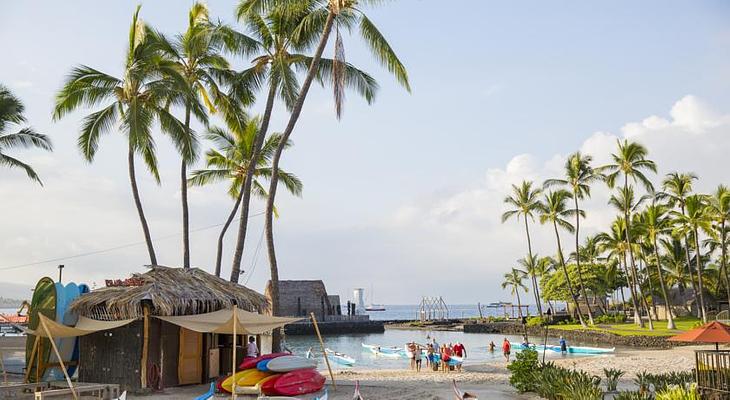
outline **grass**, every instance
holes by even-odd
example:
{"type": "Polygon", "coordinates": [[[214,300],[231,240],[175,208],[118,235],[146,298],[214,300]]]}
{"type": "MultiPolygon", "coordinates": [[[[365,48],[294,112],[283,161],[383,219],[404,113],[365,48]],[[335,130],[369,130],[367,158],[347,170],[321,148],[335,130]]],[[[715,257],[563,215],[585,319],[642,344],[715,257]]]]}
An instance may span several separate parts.
{"type": "Polygon", "coordinates": [[[626,323],[610,324],[584,328],[579,324],[559,325],[554,325],[550,328],[568,330],[580,330],[585,329],[612,333],[623,336],[669,336],[678,334],[691,329],[700,321],[696,317],[675,317],[676,330],[668,330],[666,327],[666,320],[654,321],[654,330],[650,331],[647,327],[643,329],[638,326],[633,324],[632,320],[627,321],[626,323]]]}

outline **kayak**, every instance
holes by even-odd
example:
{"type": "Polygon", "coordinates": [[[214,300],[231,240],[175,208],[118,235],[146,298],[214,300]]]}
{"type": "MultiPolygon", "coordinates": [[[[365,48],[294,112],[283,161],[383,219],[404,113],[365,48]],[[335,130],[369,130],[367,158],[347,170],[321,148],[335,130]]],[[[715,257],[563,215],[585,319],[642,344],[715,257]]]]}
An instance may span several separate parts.
{"type": "Polygon", "coordinates": [[[391,354],[400,353],[404,350],[403,349],[393,346],[384,346],[372,345],[364,344],[363,342],[362,347],[363,347],[369,350],[374,353],[386,353],[391,354]]]}
{"type": "MultiPolygon", "coordinates": [[[[577,354],[606,354],[615,352],[615,348],[600,348],[580,346],[568,346],[567,351],[568,353],[577,354]]],[[[561,352],[560,346],[554,346],[550,345],[546,346],[542,345],[538,345],[533,348],[539,351],[548,350],[559,353],[561,352]]]]}
{"type": "Polygon", "coordinates": [[[354,365],[356,361],[355,359],[345,354],[336,352],[328,348],[324,350],[329,358],[338,363],[343,365],[350,366],[354,365]]]}
{"type": "Polygon", "coordinates": [[[317,367],[317,361],[313,359],[308,359],[304,357],[288,355],[271,359],[266,366],[269,371],[276,372],[288,372],[305,369],[312,369],[317,367]]]}
{"type": "Polygon", "coordinates": [[[311,369],[306,370],[299,370],[290,372],[283,375],[274,381],[274,388],[275,394],[286,396],[295,396],[317,392],[323,388],[326,380],[318,371],[311,369]]]}

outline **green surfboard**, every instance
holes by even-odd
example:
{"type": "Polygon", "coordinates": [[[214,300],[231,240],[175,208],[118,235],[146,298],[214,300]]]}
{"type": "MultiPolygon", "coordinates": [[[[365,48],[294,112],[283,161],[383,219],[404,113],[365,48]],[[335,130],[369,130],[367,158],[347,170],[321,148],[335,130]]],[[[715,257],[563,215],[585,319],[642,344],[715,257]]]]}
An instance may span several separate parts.
{"type": "MultiPolygon", "coordinates": [[[[44,315],[52,320],[56,319],[57,296],[55,283],[51,278],[45,277],[40,279],[36,286],[33,294],[29,312],[29,316],[28,327],[33,330],[42,329],[40,325],[39,313],[44,315]]],[[[44,367],[37,371],[38,361],[40,359],[42,365],[48,363],[51,351],[51,346],[50,342],[47,338],[43,338],[39,341],[40,355],[36,354],[31,361],[30,357],[36,340],[35,335],[27,335],[26,344],[26,367],[30,371],[29,376],[29,382],[35,382],[36,375],[42,378],[46,368],[44,367]]]]}

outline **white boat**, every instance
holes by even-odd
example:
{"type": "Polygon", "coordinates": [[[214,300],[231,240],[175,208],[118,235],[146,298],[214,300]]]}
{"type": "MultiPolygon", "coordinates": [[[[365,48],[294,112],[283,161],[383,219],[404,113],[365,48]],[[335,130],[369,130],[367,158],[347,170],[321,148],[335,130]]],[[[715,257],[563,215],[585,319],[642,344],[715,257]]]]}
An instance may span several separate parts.
{"type": "Polygon", "coordinates": [[[379,312],[386,311],[386,309],[384,305],[376,304],[370,304],[365,307],[365,309],[366,311],[371,312],[379,312]]]}
{"type": "MultiPolygon", "coordinates": [[[[567,346],[567,353],[578,354],[606,354],[615,352],[615,347],[609,348],[600,348],[581,346],[567,346]]],[[[561,352],[560,346],[554,346],[550,345],[546,346],[542,345],[538,345],[534,348],[539,351],[548,350],[559,353],[561,352]]]]}
{"type": "Polygon", "coordinates": [[[329,358],[338,363],[343,365],[350,366],[354,365],[356,361],[355,359],[345,354],[334,351],[326,347],[325,351],[328,357],[329,358]]]}
{"type": "Polygon", "coordinates": [[[404,350],[400,348],[395,346],[385,346],[371,345],[362,343],[362,347],[363,347],[369,350],[374,353],[378,352],[383,353],[400,353],[404,350]]]}

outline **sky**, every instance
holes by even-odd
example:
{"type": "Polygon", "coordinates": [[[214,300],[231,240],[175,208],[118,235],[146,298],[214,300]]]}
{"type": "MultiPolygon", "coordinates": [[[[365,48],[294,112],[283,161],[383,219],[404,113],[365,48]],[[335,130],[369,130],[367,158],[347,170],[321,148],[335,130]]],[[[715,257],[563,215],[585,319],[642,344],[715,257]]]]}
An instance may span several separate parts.
{"type": "MultiPolygon", "coordinates": [[[[284,154],[282,167],[299,176],[305,185],[302,199],[279,191],[275,236],[281,279],[323,279],[329,291],[350,299],[353,287],[373,288],[378,304],[416,304],[424,296],[442,296],[450,304],[508,300],[510,295],[499,287],[503,276],[527,252],[522,225],[499,222],[511,184],[559,176],[566,156],[579,149],[593,156],[597,166],[607,161],[618,137],[644,143],[660,169],[656,182],[668,171],[693,171],[701,177],[696,189],[708,191],[720,183],[730,184],[723,167],[730,150],[730,4],[720,1],[679,1],[521,2],[400,0],[366,11],[386,36],[409,71],[412,93],[407,92],[373,60],[358,34],[345,35],[346,60],[373,74],[381,86],[372,106],[349,92],[342,120],[336,120],[331,91],[314,86],[292,138],[295,145],[284,154]]],[[[17,171],[0,168],[0,281],[32,285],[43,275],[57,276],[56,264],[65,264],[64,279],[103,285],[103,280],[144,272],[148,259],[128,182],[124,139],[116,132],[103,138],[94,163],[84,161],[75,145],[81,118],[92,110],[81,110],[55,122],[51,118],[54,96],[71,68],[82,63],[117,76],[121,72],[128,28],[137,1],[27,1],[6,3],[0,18],[4,57],[0,65],[0,80],[25,102],[29,124],[52,138],[55,152],[15,150],[9,153],[32,164],[45,182],[42,188],[17,171]],[[41,262],[119,247],[111,251],[57,261],[41,262]]],[[[138,180],[160,263],[173,266],[182,263],[178,158],[171,144],[157,132],[162,182],[160,186],[139,166],[138,180]]],[[[192,264],[212,272],[219,226],[233,207],[222,184],[190,190],[192,264]]],[[[242,282],[261,292],[269,275],[262,235],[262,217],[252,217],[244,258],[242,282]]],[[[185,28],[189,1],[143,1],[141,15],[146,22],[171,36],[185,28]]],[[[615,213],[606,205],[608,190],[598,184],[586,206],[585,235],[605,230],[615,213]]],[[[554,253],[554,233],[538,224],[533,226],[536,252],[545,255],[554,253]]],[[[243,29],[233,18],[234,0],[208,1],[212,16],[243,29]]],[[[232,231],[227,237],[222,274],[228,276],[235,237],[232,231]]],[[[282,131],[288,116],[278,103],[272,121],[272,130],[282,131]]],[[[249,60],[233,58],[234,67],[243,68],[249,60]]],[[[250,109],[251,115],[263,112],[261,101],[250,109]]],[[[263,210],[263,203],[254,202],[253,213],[263,210]]]]}

